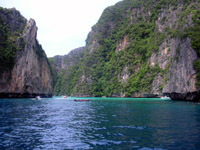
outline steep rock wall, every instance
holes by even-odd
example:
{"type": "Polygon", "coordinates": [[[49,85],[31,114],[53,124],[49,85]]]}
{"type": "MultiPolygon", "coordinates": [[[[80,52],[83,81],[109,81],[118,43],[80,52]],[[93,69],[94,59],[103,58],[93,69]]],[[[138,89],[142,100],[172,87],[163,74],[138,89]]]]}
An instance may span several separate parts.
{"type": "MultiPolygon", "coordinates": [[[[156,64],[156,63],[163,69],[167,69],[167,73],[163,76],[166,78],[165,84],[163,88],[162,93],[168,93],[175,92],[179,93],[192,92],[196,91],[197,89],[195,85],[196,81],[196,76],[195,74],[196,72],[193,67],[193,62],[198,58],[196,53],[193,48],[192,50],[190,39],[189,38],[182,40],[178,39],[172,39],[168,41],[168,45],[167,47],[162,49],[163,46],[167,46],[165,41],[161,47],[161,48],[157,54],[155,53],[151,56],[150,61],[150,62],[152,66],[156,64]]],[[[157,88],[158,87],[162,86],[164,83],[164,78],[160,79],[162,80],[156,79],[160,77],[157,77],[154,81],[153,85],[157,85],[157,88]],[[159,85],[158,81],[159,83],[160,81],[160,86],[159,85]]],[[[156,86],[153,86],[153,88],[152,93],[160,91],[156,88],[156,86]]]]}
{"type": "Polygon", "coordinates": [[[156,94],[160,93],[164,93],[164,94],[169,96],[173,99],[180,100],[196,100],[194,101],[200,100],[200,96],[197,96],[199,92],[199,88],[196,86],[197,80],[197,71],[194,67],[194,62],[199,59],[197,52],[193,47],[191,43],[192,43],[191,38],[185,36],[190,28],[194,26],[194,19],[192,19],[194,15],[195,10],[190,9],[195,8],[194,5],[197,5],[196,10],[200,5],[195,2],[189,4],[186,9],[183,3],[179,3],[176,10],[170,6],[169,10],[163,9],[163,11],[159,13],[158,20],[156,21],[157,27],[159,31],[166,34],[168,39],[163,42],[160,46],[158,53],[153,53],[150,59],[150,65],[153,66],[156,64],[165,71],[165,74],[159,74],[154,78],[153,84],[152,93],[156,94]]]}
{"type": "MultiPolygon", "coordinates": [[[[13,67],[9,70],[5,70],[2,74],[1,78],[0,91],[2,97],[34,97],[35,95],[39,95],[47,97],[52,95],[52,79],[50,67],[45,53],[42,48],[39,44],[36,38],[37,36],[37,27],[35,22],[32,18],[24,24],[24,29],[20,32],[18,37],[16,39],[15,43],[16,48],[15,52],[16,54],[13,67]]],[[[9,20],[11,27],[11,34],[15,28],[13,24],[18,22],[15,17],[12,18],[15,20],[9,20]]],[[[17,12],[19,18],[25,20],[19,13],[19,12],[14,9],[13,12],[8,16],[11,16],[17,12]]],[[[5,23],[8,18],[4,17],[5,23]]]]}

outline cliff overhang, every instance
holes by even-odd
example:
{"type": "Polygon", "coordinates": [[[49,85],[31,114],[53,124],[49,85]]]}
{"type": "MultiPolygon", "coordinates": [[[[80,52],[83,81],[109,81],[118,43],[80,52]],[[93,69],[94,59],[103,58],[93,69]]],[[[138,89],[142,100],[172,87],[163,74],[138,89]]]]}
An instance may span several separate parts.
{"type": "Polygon", "coordinates": [[[163,94],[169,97],[173,100],[180,101],[187,101],[196,102],[200,102],[200,90],[192,92],[178,93],[174,92],[170,93],[165,93],[163,94]]]}

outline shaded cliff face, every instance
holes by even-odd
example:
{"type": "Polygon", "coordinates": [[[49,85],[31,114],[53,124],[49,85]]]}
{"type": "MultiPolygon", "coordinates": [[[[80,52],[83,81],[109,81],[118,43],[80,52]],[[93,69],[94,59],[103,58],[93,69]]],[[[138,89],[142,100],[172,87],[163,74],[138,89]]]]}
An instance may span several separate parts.
{"type": "Polygon", "coordinates": [[[57,95],[70,95],[71,93],[70,89],[74,86],[72,82],[73,77],[77,76],[76,72],[79,68],[81,66],[80,62],[81,63],[84,53],[85,47],[80,47],[69,52],[69,54],[62,56],[55,56],[49,59],[53,71],[54,85],[53,83],[54,90],[54,94],[57,95]]]}
{"type": "MultiPolygon", "coordinates": [[[[12,93],[16,93],[14,96],[17,94],[22,94],[20,95],[26,94],[26,98],[29,95],[52,95],[52,79],[50,67],[45,53],[36,38],[37,36],[37,27],[35,22],[32,18],[28,21],[20,15],[20,13],[14,9],[8,10],[10,9],[5,9],[5,11],[9,11],[10,13],[2,15],[2,12],[0,16],[5,25],[9,26],[8,29],[9,33],[5,42],[9,42],[9,38],[14,37],[13,42],[12,48],[13,54],[13,60],[11,60],[13,65],[8,68],[4,69],[1,75],[0,93],[9,93],[12,98],[12,93]]],[[[2,53],[7,53],[6,49],[2,49],[2,53]]],[[[1,8],[2,11],[4,10],[1,8]]]]}

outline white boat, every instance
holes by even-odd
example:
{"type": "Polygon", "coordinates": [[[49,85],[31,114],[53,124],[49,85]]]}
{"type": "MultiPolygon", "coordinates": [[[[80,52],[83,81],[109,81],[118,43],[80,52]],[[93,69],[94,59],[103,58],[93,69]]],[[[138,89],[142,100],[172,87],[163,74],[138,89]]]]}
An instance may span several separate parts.
{"type": "Polygon", "coordinates": [[[41,100],[41,97],[40,96],[36,96],[35,99],[36,100],[41,100]]]}
{"type": "Polygon", "coordinates": [[[166,100],[171,100],[171,98],[166,96],[162,96],[161,99],[166,100]]]}

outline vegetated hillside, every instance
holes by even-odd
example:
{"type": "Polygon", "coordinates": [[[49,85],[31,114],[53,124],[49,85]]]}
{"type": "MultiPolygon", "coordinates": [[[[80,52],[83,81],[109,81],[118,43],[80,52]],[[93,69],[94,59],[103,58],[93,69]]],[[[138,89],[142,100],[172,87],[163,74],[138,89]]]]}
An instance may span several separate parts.
{"type": "Polygon", "coordinates": [[[145,97],[167,93],[171,96],[177,93],[181,95],[174,95],[174,98],[188,99],[198,100],[198,93],[192,93],[193,97],[190,92],[199,91],[200,85],[200,24],[200,0],[123,0],[115,5],[105,9],[97,24],[92,27],[92,31],[90,32],[86,41],[86,48],[83,59],[71,71],[73,75],[66,81],[70,86],[65,87],[68,95],[83,96],[118,96],[145,97]]]}
{"type": "Polygon", "coordinates": [[[31,18],[28,22],[15,8],[11,9],[7,9],[0,7],[0,67],[0,97],[33,97],[37,95],[48,96],[52,95],[52,79],[50,67],[46,55],[41,46],[36,39],[37,35],[37,29],[35,21],[31,18]]]}
{"type": "Polygon", "coordinates": [[[53,80],[54,94],[57,95],[70,95],[71,91],[73,88],[75,84],[75,82],[73,83],[72,79],[77,75],[75,74],[77,69],[79,66],[80,62],[81,62],[83,57],[83,53],[85,49],[85,47],[81,47],[73,50],[67,55],[62,56],[58,55],[50,58],[49,59],[53,73],[53,80]]]}

